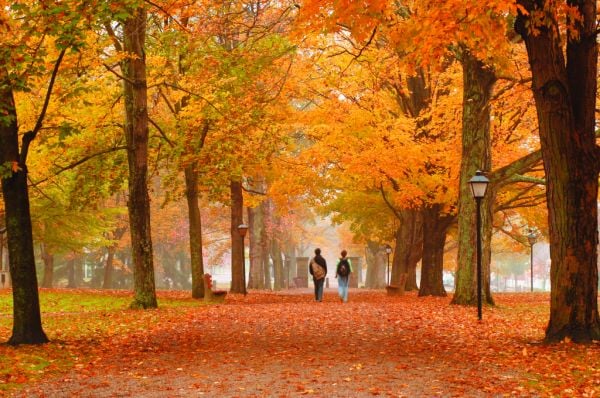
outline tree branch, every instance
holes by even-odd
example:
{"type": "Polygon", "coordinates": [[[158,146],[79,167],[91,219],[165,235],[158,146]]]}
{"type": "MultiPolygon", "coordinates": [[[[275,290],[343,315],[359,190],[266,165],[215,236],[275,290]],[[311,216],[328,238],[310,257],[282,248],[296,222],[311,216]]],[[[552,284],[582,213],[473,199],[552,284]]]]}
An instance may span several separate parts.
{"type": "Polygon", "coordinates": [[[386,204],[390,209],[398,220],[402,221],[402,218],[400,214],[397,210],[388,200],[385,194],[384,188],[383,187],[383,183],[380,183],[380,191],[383,199],[386,204]]]}
{"type": "Polygon", "coordinates": [[[36,136],[42,126],[47,110],[60,65],[63,59],[67,49],[65,48],[61,50],[61,51],[56,61],[51,75],[44,102],[39,116],[33,129],[24,134],[22,141],[23,144],[20,156],[20,164],[25,166],[29,147],[30,144],[36,136]]]}
{"type": "Polygon", "coordinates": [[[57,176],[63,172],[74,168],[94,158],[102,155],[120,150],[127,149],[127,146],[116,146],[118,147],[109,148],[105,150],[86,156],[81,159],[66,166],[59,168],[57,172],[50,176],[36,182],[32,182],[31,186],[35,187],[40,184],[47,181],[53,177],[57,176]]]}
{"type": "Polygon", "coordinates": [[[169,144],[172,149],[175,145],[172,140],[170,140],[166,134],[160,127],[152,118],[148,117],[149,122],[156,128],[164,140],[169,144]]]}

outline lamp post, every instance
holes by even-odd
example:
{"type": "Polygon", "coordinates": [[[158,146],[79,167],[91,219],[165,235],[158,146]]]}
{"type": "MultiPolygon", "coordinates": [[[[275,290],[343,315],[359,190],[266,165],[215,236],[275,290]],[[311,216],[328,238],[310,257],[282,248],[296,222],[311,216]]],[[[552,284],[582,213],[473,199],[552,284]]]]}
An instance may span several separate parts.
{"type": "Polygon", "coordinates": [[[392,252],[392,247],[388,244],[386,244],[385,247],[385,251],[387,255],[387,285],[390,285],[390,255],[392,252]]]}
{"type": "Polygon", "coordinates": [[[528,241],[530,245],[530,268],[531,288],[531,292],[533,292],[533,247],[534,245],[537,241],[537,235],[533,229],[529,229],[529,232],[527,236],[528,241]]]}
{"type": "Polygon", "coordinates": [[[241,224],[237,227],[240,235],[242,239],[242,274],[243,290],[243,294],[246,295],[247,293],[246,287],[245,264],[245,246],[244,239],[246,234],[248,230],[248,226],[245,224],[241,224]]]}
{"type": "Polygon", "coordinates": [[[485,195],[489,181],[480,170],[477,170],[475,175],[469,180],[472,195],[476,201],[477,207],[477,224],[476,222],[477,233],[476,238],[477,242],[477,295],[478,319],[482,320],[482,272],[481,259],[482,255],[481,232],[481,202],[485,195]]]}

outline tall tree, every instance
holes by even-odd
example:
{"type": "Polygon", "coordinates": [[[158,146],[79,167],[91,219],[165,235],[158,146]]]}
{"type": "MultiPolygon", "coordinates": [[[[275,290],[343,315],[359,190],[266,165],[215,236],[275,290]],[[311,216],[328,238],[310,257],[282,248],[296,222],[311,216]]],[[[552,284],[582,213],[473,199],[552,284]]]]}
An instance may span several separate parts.
{"type": "MultiPolygon", "coordinates": [[[[494,72],[465,48],[462,53],[463,77],[464,86],[463,97],[462,156],[460,178],[460,190],[458,204],[458,236],[459,243],[455,293],[452,302],[456,304],[475,304],[477,300],[476,269],[476,253],[475,249],[476,235],[475,221],[476,213],[475,202],[470,191],[469,180],[477,170],[489,171],[491,167],[490,108],[490,99],[496,78],[494,72]]],[[[482,204],[482,222],[486,224],[491,232],[491,205],[493,199],[489,193],[482,204]]],[[[491,296],[487,293],[483,300],[493,304],[491,296]]],[[[481,279],[489,286],[489,274],[481,279]]]]}
{"type": "Polygon", "coordinates": [[[232,245],[231,246],[232,253],[231,258],[231,273],[232,277],[230,291],[234,293],[246,293],[244,254],[244,239],[241,235],[238,226],[244,223],[243,216],[243,208],[244,210],[243,199],[242,182],[238,180],[231,180],[230,186],[231,196],[231,226],[230,233],[232,245]]]}
{"type": "Polygon", "coordinates": [[[538,116],[542,155],[546,177],[551,267],[551,292],[550,319],[546,332],[546,341],[558,341],[568,337],[578,342],[587,342],[600,339],[600,323],[597,300],[598,290],[598,219],[597,215],[599,156],[595,133],[596,123],[597,67],[598,57],[596,0],[549,1],[545,0],[518,0],[519,8],[515,29],[525,41],[533,77],[532,87],[538,116]],[[566,28],[560,26],[561,16],[567,14],[566,28]]]}
{"type": "Polygon", "coordinates": [[[135,6],[123,23],[123,41],[122,50],[126,56],[121,62],[121,68],[124,76],[123,83],[126,121],[125,128],[129,169],[129,178],[128,183],[129,191],[128,204],[134,275],[134,300],[130,306],[137,308],[157,308],[150,220],[150,207],[147,182],[148,174],[148,142],[149,132],[148,128],[147,91],[145,45],[147,10],[142,6],[135,6]]]}
{"type": "Polygon", "coordinates": [[[0,175],[5,206],[11,278],[13,285],[13,329],[9,344],[34,344],[49,341],[42,328],[36,278],[29,196],[27,184],[28,177],[27,160],[30,145],[42,127],[58,71],[67,49],[80,40],[79,20],[86,13],[76,1],[61,6],[62,12],[57,13],[55,7],[35,4],[16,4],[2,9],[2,22],[0,29],[3,44],[0,50],[0,109],[3,115],[0,121],[0,175]],[[30,78],[45,72],[46,68],[39,67],[48,61],[44,57],[49,53],[53,54],[52,47],[48,43],[50,38],[54,40],[55,52],[58,48],[56,61],[49,77],[49,84],[35,125],[23,135],[21,148],[19,144],[19,127],[14,95],[16,91],[28,89],[30,78]]]}

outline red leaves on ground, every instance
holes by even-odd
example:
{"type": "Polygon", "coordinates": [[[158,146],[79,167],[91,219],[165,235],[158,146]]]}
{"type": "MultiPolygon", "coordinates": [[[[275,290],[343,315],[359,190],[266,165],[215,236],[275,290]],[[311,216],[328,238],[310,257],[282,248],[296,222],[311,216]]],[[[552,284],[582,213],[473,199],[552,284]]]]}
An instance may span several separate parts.
{"type": "MultiPolygon", "coordinates": [[[[456,396],[483,395],[556,396],[566,395],[591,396],[600,392],[600,345],[581,346],[569,343],[548,346],[540,344],[547,320],[549,295],[542,294],[496,295],[498,307],[484,309],[484,320],[478,323],[475,308],[449,305],[450,298],[418,298],[412,294],[391,298],[381,292],[351,291],[350,303],[341,304],[333,293],[327,293],[323,303],[315,303],[307,290],[282,293],[251,292],[248,296],[228,295],[224,305],[176,307],[147,311],[118,311],[105,317],[106,328],[95,338],[93,329],[77,338],[69,335],[63,343],[52,343],[37,349],[52,350],[60,345],[73,354],[80,352],[70,373],[30,387],[23,394],[61,394],[76,395],[92,391],[107,395],[117,392],[140,396],[147,392],[162,392],[172,397],[203,393],[209,396],[295,396],[306,395],[329,396],[456,396]]],[[[71,318],[83,332],[83,325],[91,321],[84,313],[71,318]]]]}

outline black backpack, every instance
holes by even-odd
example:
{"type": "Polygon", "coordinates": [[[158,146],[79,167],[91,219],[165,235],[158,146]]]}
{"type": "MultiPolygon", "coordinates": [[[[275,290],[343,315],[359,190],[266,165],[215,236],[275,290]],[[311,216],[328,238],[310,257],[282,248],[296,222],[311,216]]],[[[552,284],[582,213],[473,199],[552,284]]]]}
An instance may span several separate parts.
{"type": "Polygon", "coordinates": [[[338,275],[342,276],[343,277],[347,277],[350,273],[350,266],[348,260],[344,258],[345,259],[341,259],[338,268],[338,275]]]}

